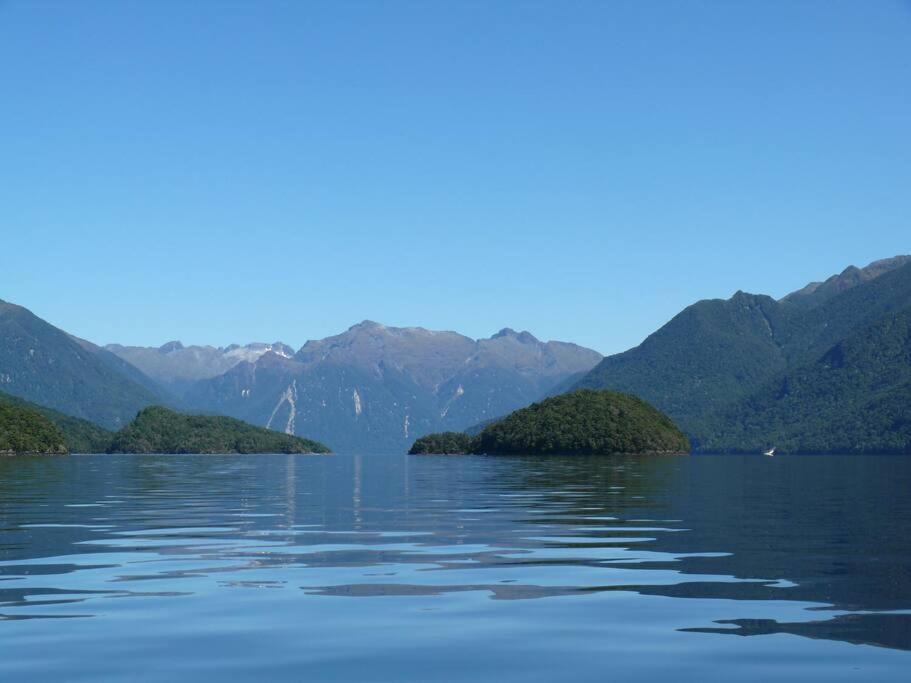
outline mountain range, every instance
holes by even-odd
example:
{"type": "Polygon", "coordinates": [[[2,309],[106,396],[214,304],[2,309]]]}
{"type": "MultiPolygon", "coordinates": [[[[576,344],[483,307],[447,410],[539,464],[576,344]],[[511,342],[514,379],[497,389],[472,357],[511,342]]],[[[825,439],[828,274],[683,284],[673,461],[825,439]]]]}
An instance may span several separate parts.
{"type": "Polygon", "coordinates": [[[287,358],[293,357],[294,349],[280,342],[239,345],[231,345],[227,347],[201,346],[185,346],[179,341],[171,341],[157,348],[107,344],[104,349],[137,369],[176,396],[182,395],[197,381],[215,377],[226,372],[241,362],[254,362],[266,353],[271,352],[287,358]]]}
{"type": "Polygon", "coordinates": [[[699,452],[753,452],[774,444],[784,451],[911,452],[911,256],[896,256],[861,268],[853,267],[780,298],[737,291],[731,298],[699,301],[683,310],[633,349],[607,357],[571,343],[538,340],[531,334],[506,328],[488,338],[473,339],[454,332],[362,322],[337,335],[307,342],[298,351],[281,342],[226,346],[186,346],[176,341],[155,348],[109,344],[103,348],[62,331],[18,305],[0,301],[0,392],[36,404],[66,432],[84,434],[77,440],[88,445],[98,440],[88,423],[116,431],[131,421],[140,409],[154,404],[199,413],[228,415],[273,430],[323,441],[336,451],[405,451],[416,438],[432,432],[471,430],[541,399],[579,388],[608,389],[637,395],[673,418],[699,452]],[[64,424],[63,415],[88,421],[64,424]]]}
{"type": "Polygon", "coordinates": [[[596,352],[570,343],[538,341],[532,334],[505,329],[486,339],[476,340],[454,332],[439,332],[416,327],[401,328],[365,321],[336,336],[308,342],[293,356],[268,351],[253,361],[242,361],[221,375],[194,383],[182,396],[188,407],[233,416],[247,421],[326,442],[336,450],[406,450],[415,437],[431,432],[463,428],[486,419],[501,416],[546,395],[554,386],[595,366],[602,357],[596,352]]]}
{"type": "Polygon", "coordinates": [[[366,320],[331,338],[309,341],[297,351],[282,342],[227,346],[185,346],[177,340],[156,348],[112,344],[102,347],[68,334],[20,306],[0,301],[0,391],[66,415],[88,420],[112,431],[122,428],[143,408],[152,405],[230,416],[286,433],[319,439],[337,450],[406,450],[415,436],[442,429],[461,429],[485,419],[501,416],[542,397],[558,385],[582,376],[602,359],[599,353],[570,343],[538,341],[531,333],[504,329],[487,339],[476,340],[454,332],[439,332],[418,328],[395,328],[366,320]]]}

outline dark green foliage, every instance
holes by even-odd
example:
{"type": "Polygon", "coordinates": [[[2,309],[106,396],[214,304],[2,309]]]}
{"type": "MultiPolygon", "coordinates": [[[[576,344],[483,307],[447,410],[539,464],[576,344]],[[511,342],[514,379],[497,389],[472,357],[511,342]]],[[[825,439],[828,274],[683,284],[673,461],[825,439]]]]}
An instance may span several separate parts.
{"type": "Polygon", "coordinates": [[[110,444],[113,433],[89,421],[73,417],[48,408],[31,403],[20,398],[0,393],[0,404],[14,405],[28,408],[39,413],[55,425],[63,434],[67,449],[72,453],[104,453],[110,444]]]}
{"type": "Polygon", "coordinates": [[[477,436],[485,429],[504,417],[506,415],[501,415],[500,417],[489,419],[479,423],[470,426],[464,430],[464,433],[470,436],[477,436]]]}
{"type": "Polygon", "coordinates": [[[911,265],[904,259],[892,259],[887,270],[874,278],[858,277],[849,270],[812,298],[800,293],[776,302],[768,297],[738,293],[728,301],[702,301],[689,307],[634,349],[605,359],[581,381],[580,386],[624,391],[644,398],[675,420],[691,438],[697,451],[756,451],[774,444],[782,451],[834,451],[839,452],[902,451],[907,448],[908,401],[909,359],[896,349],[903,337],[901,319],[911,300],[911,265]]]}
{"type": "Polygon", "coordinates": [[[568,394],[550,398],[513,413],[483,430],[478,437],[477,451],[492,454],[607,454],[630,453],[687,453],[690,449],[686,439],[669,418],[636,396],[609,391],[579,390],[568,394]]]}
{"type": "Polygon", "coordinates": [[[665,412],[686,429],[707,412],[724,406],[773,376],[787,365],[780,338],[790,325],[792,316],[771,297],[739,293],[727,301],[716,300],[702,301],[687,308],[633,350],[606,358],[579,383],[579,388],[610,389],[630,393],[643,398],[665,412]]]}
{"type": "Polygon", "coordinates": [[[698,448],[707,451],[755,452],[772,444],[782,452],[911,453],[911,308],[899,313],[888,314],[879,321],[836,344],[812,362],[799,366],[777,378],[752,395],[696,425],[698,448]]]}
{"type": "Polygon", "coordinates": [[[158,406],[154,406],[142,410],[130,424],[115,435],[107,452],[114,453],[199,453],[204,454],[227,453],[329,453],[329,449],[321,443],[257,427],[233,418],[218,416],[186,415],[158,406]]]}
{"type": "Polygon", "coordinates": [[[419,438],[409,450],[409,454],[470,454],[476,449],[476,440],[467,434],[459,432],[444,432],[429,435],[419,438]]]}
{"type": "Polygon", "coordinates": [[[690,444],[668,417],[637,397],[610,391],[597,391],[585,389],[553,397],[519,410],[487,426],[477,436],[455,433],[432,434],[417,440],[410,453],[475,453],[498,454],[559,455],[670,453],[688,453],[690,444]]]}
{"type": "Polygon", "coordinates": [[[65,454],[67,451],[63,435],[53,423],[36,411],[26,407],[9,403],[0,403],[0,454],[65,454]]]}

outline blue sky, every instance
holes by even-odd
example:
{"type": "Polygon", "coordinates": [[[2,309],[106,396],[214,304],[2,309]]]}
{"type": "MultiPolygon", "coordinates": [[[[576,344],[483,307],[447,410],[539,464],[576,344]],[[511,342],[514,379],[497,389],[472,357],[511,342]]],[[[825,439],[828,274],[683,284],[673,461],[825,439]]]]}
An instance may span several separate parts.
{"type": "Polygon", "coordinates": [[[0,1],[0,297],[26,306],[58,326],[94,341],[157,345],[170,339],[215,344],[280,339],[295,346],[367,319],[487,336],[504,326],[530,330],[541,338],[573,340],[609,354],[634,345],[685,306],[700,298],[727,297],[738,289],[780,295],[854,264],[911,250],[911,3],[887,0],[845,1],[354,2],[0,1]]]}

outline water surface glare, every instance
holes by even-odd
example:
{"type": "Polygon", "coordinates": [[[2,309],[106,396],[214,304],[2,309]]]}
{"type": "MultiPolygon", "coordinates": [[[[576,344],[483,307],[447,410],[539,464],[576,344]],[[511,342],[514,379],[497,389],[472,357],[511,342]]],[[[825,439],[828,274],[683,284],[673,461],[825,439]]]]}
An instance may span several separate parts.
{"type": "Polygon", "coordinates": [[[565,680],[906,681],[911,662],[911,457],[776,457],[535,458],[363,456],[98,456],[0,458],[0,680],[444,681],[565,680]]]}

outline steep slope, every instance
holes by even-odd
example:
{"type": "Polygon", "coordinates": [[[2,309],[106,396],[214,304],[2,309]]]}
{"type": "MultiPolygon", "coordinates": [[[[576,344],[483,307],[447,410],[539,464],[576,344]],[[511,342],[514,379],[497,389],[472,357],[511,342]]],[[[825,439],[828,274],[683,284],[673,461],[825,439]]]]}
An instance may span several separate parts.
{"type": "Polygon", "coordinates": [[[911,263],[911,255],[901,255],[875,261],[862,268],[849,266],[839,274],[832,276],[823,282],[812,282],[801,289],[787,295],[780,300],[807,309],[812,308],[825,302],[843,292],[865,283],[891,271],[911,263]]]}
{"type": "Polygon", "coordinates": [[[0,390],[38,404],[112,428],[123,426],[142,407],[160,401],[159,395],[121,373],[113,365],[60,330],[37,317],[25,308],[0,301],[0,390]]]}
{"type": "Polygon", "coordinates": [[[324,444],[256,427],[230,417],[190,415],[178,413],[159,406],[154,406],[142,410],[131,423],[115,435],[108,452],[113,453],[184,453],[213,454],[236,453],[328,453],[329,449],[324,444]]]}
{"type": "Polygon", "coordinates": [[[841,340],[889,315],[905,308],[911,300],[911,262],[899,258],[870,266],[863,279],[809,306],[739,292],[727,301],[703,301],[690,306],[634,349],[605,359],[576,386],[580,387],[614,389],[638,395],[668,414],[690,435],[703,428],[702,420],[732,404],[746,398],[789,369],[812,362],[841,340]]]}
{"type": "Polygon", "coordinates": [[[54,424],[62,433],[67,449],[72,453],[103,453],[108,447],[114,432],[105,429],[94,423],[47,408],[4,393],[0,393],[0,405],[9,405],[22,407],[35,411],[54,424]]]}
{"type": "Polygon", "coordinates": [[[53,423],[36,411],[26,406],[0,401],[0,455],[21,454],[65,454],[67,450],[63,435],[53,423]]]}
{"type": "Polygon", "coordinates": [[[577,388],[608,389],[637,395],[667,413],[685,429],[705,413],[720,408],[748,392],[786,367],[786,357],[781,344],[794,322],[788,311],[770,297],[739,292],[730,299],[701,301],[687,308],[632,350],[606,358],[577,384],[577,388]]]}
{"type": "Polygon", "coordinates": [[[887,314],[880,320],[837,343],[814,361],[790,370],[749,397],[706,419],[697,429],[698,448],[707,451],[754,452],[773,444],[782,452],[911,453],[911,307],[900,312],[887,314]]]}
{"type": "Polygon", "coordinates": [[[290,358],[294,353],[293,349],[278,341],[272,344],[256,343],[243,346],[233,345],[226,347],[202,346],[184,346],[180,341],[173,341],[158,347],[142,347],[107,344],[104,349],[152,379],[179,397],[195,381],[215,377],[222,374],[241,362],[253,362],[269,351],[290,358]]]}
{"type": "Polygon", "coordinates": [[[783,342],[791,364],[812,360],[835,343],[890,314],[901,311],[906,308],[911,300],[911,262],[901,266],[834,296],[810,310],[799,314],[789,328],[783,342]]]}
{"type": "Polygon", "coordinates": [[[157,403],[175,405],[179,403],[177,396],[160,383],[140,370],[139,368],[116,355],[106,349],[86,340],[70,335],[73,340],[83,348],[93,354],[96,358],[113,371],[147,390],[154,396],[157,403]]]}
{"type": "Polygon", "coordinates": [[[337,450],[404,450],[416,436],[442,428],[460,429],[491,417],[500,416],[543,396],[548,389],[575,373],[590,369],[601,357],[596,352],[570,344],[537,341],[532,335],[506,329],[489,339],[475,340],[453,332],[438,332],[417,328],[394,328],[366,320],[339,335],[306,343],[292,359],[268,352],[254,362],[242,362],[222,375],[196,383],[186,394],[188,402],[199,410],[227,414],[289,433],[306,434],[333,444],[337,450]]]}

